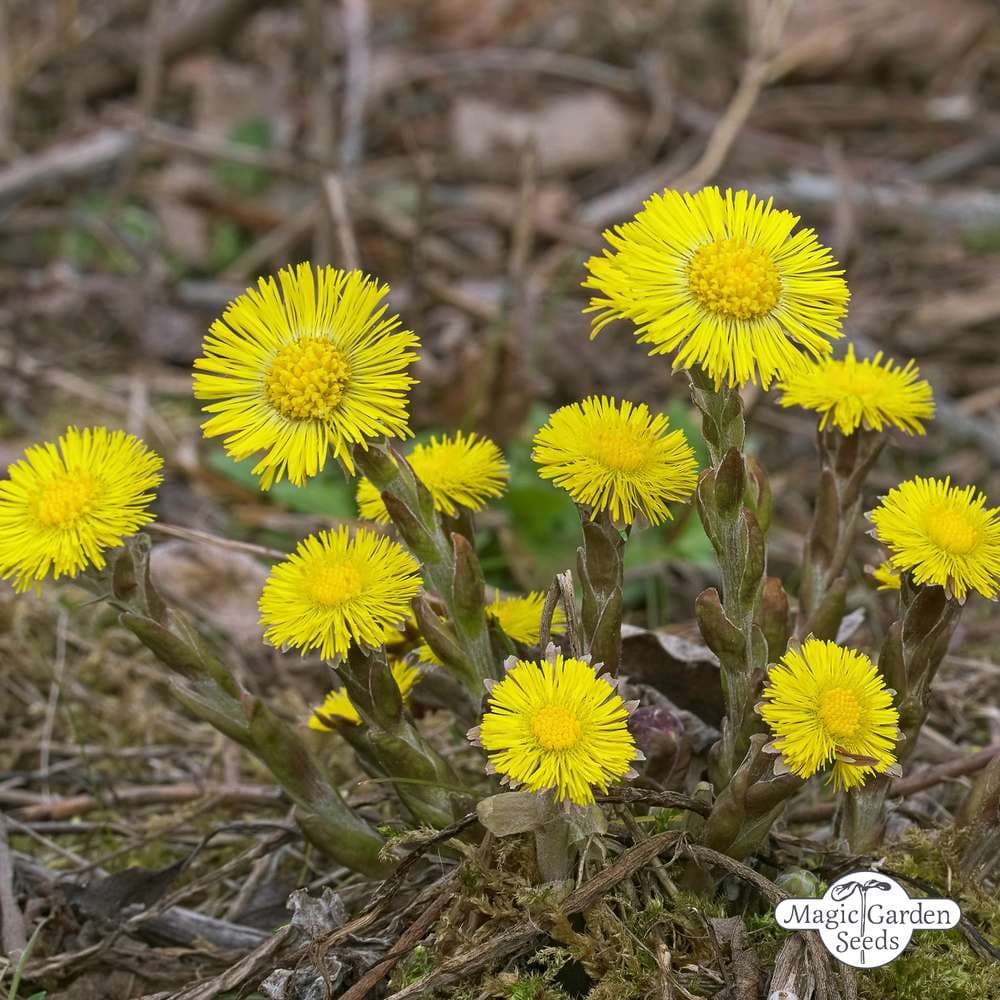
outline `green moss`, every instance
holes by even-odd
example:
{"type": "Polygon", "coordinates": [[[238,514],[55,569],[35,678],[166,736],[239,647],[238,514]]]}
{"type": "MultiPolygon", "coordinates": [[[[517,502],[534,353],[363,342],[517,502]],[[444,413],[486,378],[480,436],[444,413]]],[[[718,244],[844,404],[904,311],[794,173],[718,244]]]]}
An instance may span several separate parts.
{"type": "Polygon", "coordinates": [[[987,962],[972,951],[959,930],[938,933],[916,934],[906,952],[895,961],[879,969],[860,973],[858,978],[859,994],[863,1000],[936,1000],[965,1000],[1000,996],[1000,964],[987,962]]]}
{"type": "MultiPolygon", "coordinates": [[[[859,975],[859,993],[862,998],[873,1000],[963,1000],[1000,997],[1000,964],[982,958],[974,952],[960,929],[945,932],[915,933],[909,946],[902,956],[888,965],[859,975]]],[[[995,941],[1000,927],[1000,898],[960,879],[960,860],[965,847],[965,834],[949,831],[935,834],[915,833],[893,847],[886,856],[885,868],[930,884],[959,903],[966,918],[986,937],[995,941]]]]}
{"type": "Polygon", "coordinates": [[[546,975],[529,975],[507,986],[504,996],[512,1000],[562,1000],[568,996],[564,991],[547,980],[546,975]]]}
{"type": "Polygon", "coordinates": [[[423,945],[417,945],[398,965],[392,977],[393,991],[403,988],[417,981],[430,972],[435,967],[436,962],[430,950],[423,945]]]}

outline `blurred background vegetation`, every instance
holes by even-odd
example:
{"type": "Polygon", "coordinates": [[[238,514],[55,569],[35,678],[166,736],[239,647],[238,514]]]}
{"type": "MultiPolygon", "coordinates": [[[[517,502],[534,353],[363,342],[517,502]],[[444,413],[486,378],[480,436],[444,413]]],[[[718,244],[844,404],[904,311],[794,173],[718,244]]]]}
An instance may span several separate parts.
{"type": "MultiPolygon", "coordinates": [[[[157,551],[158,572],[171,599],[203,614],[251,688],[267,689],[289,715],[301,717],[325,687],[314,662],[283,659],[260,645],[255,603],[264,567],[246,552],[205,547],[191,530],[282,550],[315,528],[355,516],[353,486],[333,467],[300,490],[284,484],[261,496],[250,471],[201,438],[189,371],[210,321],[257,277],[299,260],[365,268],[391,284],[391,305],[424,342],[412,412],[418,437],[462,426],[495,436],[512,464],[510,490],[480,520],[479,550],[490,584],[510,590],[543,588],[574,559],[579,523],[567,496],[535,476],[527,443],[552,407],[600,391],[661,407],[675,425],[694,431],[685,382],[616,327],[589,342],[582,262],[602,248],[601,229],[630,217],[653,189],[714,183],[749,188],[801,214],[844,263],[853,296],[845,330],[863,353],[916,357],[940,407],[926,439],[900,440],[872,474],[872,496],[916,471],[950,475],[1000,498],[1000,354],[996,348],[1000,310],[1000,11],[992,0],[422,0],[0,0],[0,464],[71,424],[103,422],[141,435],[168,460],[156,515],[176,537],[157,551]]],[[[155,799],[134,828],[118,830],[104,794],[122,785],[261,778],[252,765],[176,714],[156,671],[110,621],[65,590],[14,604],[0,594],[0,805],[24,813],[50,794],[91,794],[97,801],[64,849],[95,863],[113,858],[150,862],[212,824],[212,811],[165,818],[155,799]]],[[[638,532],[628,549],[626,606],[632,624],[691,637],[693,596],[715,581],[710,549],[696,517],[683,509],[664,527],[638,532]]],[[[769,468],[776,499],[769,568],[794,592],[801,539],[809,519],[815,471],[813,419],[750,389],[751,445],[769,468]]],[[[945,665],[925,756],[931,762],[1000,738],[995,614],[976,606],[963,622],[963,656],[945,665]]],[[[869,611],[855,641],[875,647],[889,609],[863,576],[879,554],[866,540],[849,606],[869,611]]],[[[290,849],[287,878],[275,881],[275,900],[315,861],[290,849]]],[[[76,863],[47,850],[48,865],[76,863]]],[[[42,810],[35,821],[64,822],[42,810]]]]}

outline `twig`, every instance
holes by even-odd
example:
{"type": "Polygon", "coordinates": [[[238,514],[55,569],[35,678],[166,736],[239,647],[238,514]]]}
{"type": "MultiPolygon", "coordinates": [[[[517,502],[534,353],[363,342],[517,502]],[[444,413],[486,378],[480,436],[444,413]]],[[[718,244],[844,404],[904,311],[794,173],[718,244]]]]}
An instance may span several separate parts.
{"type": "Polygon", "coordinates": [[[2,944],[4,953],[15,965],[27,944],[24,918],[16,900],[13,887],[14,868],[8,841],[5,818],[0,814],[0,927],[2,927],[2,944]]]}
{"type": "Polygon", "coordinates": [[[774,80],[773,67],[770,55],[777,49],[784,21],[790,6],[781,0],[774,0],[766,6],[761,23],[753,26],[756,30],[750,57],[746,65],[736,92],[710,135],[701,157],[691,168],[673,181],[670,186],[682,191],[698,189],[714,176],[722,165],[740,131],[747,120],[765,84],[774,80]]]}
{"type": "Polygon", "coordinates": [[[10,11],[10,0],[0,0],[0,159],[4,158],[12,152],[13,146],[11,131],[11,123],[13,119],[14,83],[11,61],[10,11]]]}
{"type": "Polygon", "coordinates": [[[682,809],[707,817],[711,811],[711,806],[707,803],[683,794],[671,791],[657,791],[628,787],[624,787],[613,792],[597,797],[598,801],[619,804],[639,804],[682,809]]]}
{"type": "Polygon", "coordinates": [[[399,61],[380,82],[381,86],[370,97],[381,97],[389,90],[405,88],[438,77],[473,73],[536,73],[559,77],[593,85],[627,95],[634,95],[639,88],[639,81],[632,71],[593,59],[544,49],[495,47],[466,52],[430,55],[399,61]]]}
{"type": "MultiPolygon", "coordinates": [[[[154,119],[162,88],[163,74],[163,42],[167,19],[167,0],[149,0],[139,73],[138,113],[145,123],[154,119]]],[[[109,214],[112,218],[119,213],[127,195],[133,186],[142,150],[142,142],[137,142],[124,159],[112,197],[112,206],[109,214]]],[[[145,285],[152,277],[147,268],[144,272],[145,285]]]]}
{"type": "Polygon", "coordinates": [[[364,1000],[370,993],[392,970],[401,958],[420,942],[446,907],[452,900],[451,886],[457,878],[459,869],[456,868],[434,884],[433,888],[436,892],[436,897],[432,902],[408,928],[400,938],[392,945],[385,958],[371,969],[340,998],[340,1000],[364,1000]]]}
{"type": "Polygon", "coordinates": [[[148,121],[129,114],[122,114],[121,120],[129,126],[128,136],[133,139],[136,132],[149,147],[169,151],[180,152],[210,160],[220,160],[298,179],[306,177],[323,165],[323,161],[301,151],[292,152],[279,149],[265,150],[249,144],[227,140],[159,121],[148,121]]]}
{"type": "Polygon", "coordinates": [[[238,988],[245,982],[265,969],[274,967],[275,957],[288,942],[296,936],[297,930],[293,925],[289,924],[268,938],[252,951],[222,973],[208,980],[186,986],[177,991],[168,994],[160,993],[146,996],[140,1000],[213,1000],[225,992],[238,988]]]}
{"type": "Polygon", "coordinates": [[[910,178],[918,182],[927,183],[953,179],[957,176],[970,170],[990,163],[1000,158],[1000,135],[977,136],[934,154],[914,166],[909,172],[910,178]]]}
{"type": "MultiPolygon", "coordinates": [[[[66,638],[68,622],[68,614],[60,607],[57,618],[55,659],[52,679],[47,700],[39,751],[39,770],[47,776],[50,764],[51,746],[57,708],[62,687],[66,663],[66,638]]],[[[46,776],[43,780],[43,792],[49,794],[48,778],[46,776]]]]}
{"type": "MultiPolygon", "coordinates": [[[[322,0],[303,0],[302,41],[306,54],[305,76],[309,83],[310,124],[308,142],[313,154],[330,165],[337,160],[336,139],[336,121],[334,63],[327,31],[327,4],[322,0]]],[[[332,253],[332,234],[330,217],[327,212],[319,212],[316,218],[313,236],[313,260],[319,264],[328,264],[332,253]]],[[[316,195],[321,201],[324,196],[322,177],[315,177],[316,195]]]]}
{"type": "Polygon", "coordinates": [[[225,280],[243,280],[250,276],[256,276],[266,267],[267,263],[289,253],[291,247],[306,236],[316,224],[317,214],[320,210],[315,199],[311,199],[299,209],[276,226],[268,230],[254,243],[250,246],[223,271],[221,277],[225,280]]]}
{"type": "Polygon", "coordinates": [[[117,164],[135,148],[136,137],[131,133],[116,129],[103,129],[76,141],[61,143],[38,154],[20,158],[11,166],[0,172],[0,210],[8,207],[27,194],[91,176],[117,164]]]}
{"type": "Polygon", "coordinates": [[[364,115],[368,92],[370,57],[369,33],[370,27],[370,14],[367,0],[343,0],[343,24],[346,41],[346,58],[340,151],[340,170],[346,173],[352,173],[360,163],[364,144],[364,115]]]}
{"type": "Polygon", "coordinates": [[[285,551],[252,543],[229,539],[199,530],[160,522],[155,522],[144,529],[151,532],[195,542],[199,542],[215,546],[219,548],[245,552],[273,560],[285,559],[289,554],[285,551]]]}
{"type": "MultiPolygon", "coordinates": [[[[922,216],[926,220],[951,225],[984,227],[995,224],[1000,217],[1000,195],[988,189],[971,187],[932,190],[922,185],[913,183],[897,184],[854,181],[850,184],[847,192],[858,210],[895,220],[908,215],[922,216]]],[[[834,176],[805,170],[792,170],[786,179],[771,176],[766,183],[766,194],[784,202],[809,206],[833,204],[844,195],[843,184],[834,176]]],[[[733,186],[754,190],[760,188],[759,180],[735,179],[733,186]]]]}
{"type": "Polygon", "coordinates": [[[107,807],[111,804],[119,806],[185,802],[213,796],[222,802],[249,803],[260,805],[286,805],[287,801],[279,788],[263,785],[240,785],[180,783],[172,785],[133,786],[109,790],[105,799],[85,794],[55,799],[26,806],[21,809],[19,818],[28,822],[43,819],[63,819],[107,807]]]}
{"type": "MultiPolygon", "coordinates": [[[[277,860],[281,855],[281,851],[275,851],[257,859],[246,877],[242,882],[236,895],[230,902],[223,915],[225,920],[235,922],[247,906],[263,880],[269,876],[277,860]]],[[[286,815],[285,822],[291,824],[294,820],[295,811],[293,807],[286,815]]]]}
{"type": "MultiPolygon", "coordinates": [[[[1000,744],[995,744],[975,753],[948,762],[893,782],[888,793],[890,798],[900,798],[915,794],[957,777],[965,776],[981,770],[1000,754],[1000,744]]],[[[792,822],[816,822],[831,818],[836,813],[836,804],[827,802],[809,806],[803,806],[790,811],[787,818],[792,822]]]]}
{"type": "Polygon", "coordinates": [[[349,270],[357,269],[360,265],[360,255],[347,205],[343,182],[338,174],[329,174],[324,178],[323,185],[326,202],[334,228],[341,253],[343,267],[349,270]]]}

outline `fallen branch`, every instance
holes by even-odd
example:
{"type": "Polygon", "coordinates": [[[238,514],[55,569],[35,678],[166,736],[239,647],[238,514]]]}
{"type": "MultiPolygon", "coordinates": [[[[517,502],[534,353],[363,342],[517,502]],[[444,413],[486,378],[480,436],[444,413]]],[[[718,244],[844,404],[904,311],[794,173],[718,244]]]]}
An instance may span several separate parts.
{"type": "Polygon", "coordinates": [[[204,783],[206,784],[181,783],[174,785],[133,786],[108,790],[106,797],[84,794],[48,800],[25,806],[18,812],[18,818],[26,822],[47,819],[57,820],[81,815],[94,810],[113,806],[187,802],[204,798],[215,798],[223,803],[248,803],[258,805],[287,806],[288,801],[279,788],[263,785],[204,783]]]}
{"type": "Polygon", "coordinates": [[[621,804],[639,804],[687,810],[706,817],[711,813],[711,804],[683,794],[671,791],[658,791],[628,787],[624,787],[608,794],[597,796],[598,802],[621,804]]]}
{"type": "Polygon", "coordinates": [[[398,962],[402,958],[420,942],[452,899],[452,895],[448,890],[458,876],[457,868],[435,883],[436,897],[431,903],[392,946],[384,959],[372,968],[339,999],[342,1000],[364,1000],[370,993],[392,970],[398,962]]]}
{"type": "Polygon", "coordinates": [[[130,132],[114,129],[103,129],[71,142],[61,143],[36,155],[21,157],[12,166],[0,171],[0,209],[5,209],[29,193],[53,188],[68,182],[90,177],[116,165],[134,151],[137,141],[136,136],[130,132]]]}
{"type": "MultiPolygon", "coordinates": [[[[920,792],[954,778],[965,776],[981,770],[1000,754],[1000,744],[995,744],[976,753],[956,759],[902,779],[895,780],[890,787],[889,798],[900,798],[920,792]]],[[[804,806],[791,810],[788,815],[789,821],[798,823],[817,822],[832,818],[836,811],[836,803],[826,802],[810,806],[804,806]]]]}
{"type": "Polygon", "coordinates": [[[7,836],[6,823],[0,814],[0,926],[2,933],[0,940],[3,952],[10,960],[12,965],[16,965],[27,944],[24,917],[17,903],[13,887],[14,867],[7,836]]]}

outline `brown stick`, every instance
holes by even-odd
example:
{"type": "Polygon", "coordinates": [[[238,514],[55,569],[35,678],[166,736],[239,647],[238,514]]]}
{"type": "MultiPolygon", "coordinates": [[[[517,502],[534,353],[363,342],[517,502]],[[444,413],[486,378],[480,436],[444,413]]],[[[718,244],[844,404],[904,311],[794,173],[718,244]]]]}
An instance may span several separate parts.
{"type": "Polygon", "coordinates": [[[160,522],[156,522],[147,526],[147,530],[164,535],[174,537],[188,541],[203,543],[226,549],[245,552],[273,560],[285,559],[289,554],[285,551],[255,544],[230,539],[199,530],[160,522]]]}
{"type": "Polygon", "coordinates": [[[173,802],[184,802],[210,797],[229,803],[251,803],[261,805],[287,805],[287,801],[279,788],[263,785],[250,785],[181,783],[174,785],[161,785],[139,786],[110,789],[104,798],[84,794],[45,801],[26,806],[19,812],[19,819],[26,822],[50,819],[59,820],[115,805],[142,805],[173,802]]]}
{"type": "Polygon", "coordinates": [[[370,993],[392,970],[401,958],[417,945],[428,932],[441,913],[451,901],[452,895],[449,889],[457,877],[459,869],[456,868],[435,884],[438,891],[436,898],[407,929],[405,933],[395,942],[383,960],[371,969],[341,997],[341,1000],[364,1000],[370,993]]]}
{"type": "MultiPolygon", "coordinates": [[[[894,781],[890,787],[889,798],[900,798],[920,792],[951,779],[975,773],[985,767],[1000,754],[1000,744],[995,744],[976,753],[953,760],[905,778],[894,781]]],[[[836,803],[827,802],[797,808],[790,811],[788,817],[791,822],[816,822],[831,818],[836,813],[836,803]]]]}
{"type": "Polygon", "coordinates": [[[353,270],[360,266],[360,254],[347,204],[343,183],[339,175],[331,173],[324,178],[323,185],[327,205],[334,228],[341,255],[340,259],[344,269],[353,270]]]}
{"type": "Polygon", "coordinates": [[[129,132],[115,129],[102,129],[73,142],[64,142],[34,155],[23,157],[11,166],[0,172],[0,208],[8,207],[28,193],[92,175],[116,164],[135,148],[137,138],[129,132]]]}
{"type": "Polygon", "coordinates": [[[13,887],[13,862],[9,848],[5,821],[0,814],[0,927],[2,927],[2,946],[3,952],[15,966],[27,943],[24,918],[16,900],[13,887]]]}

